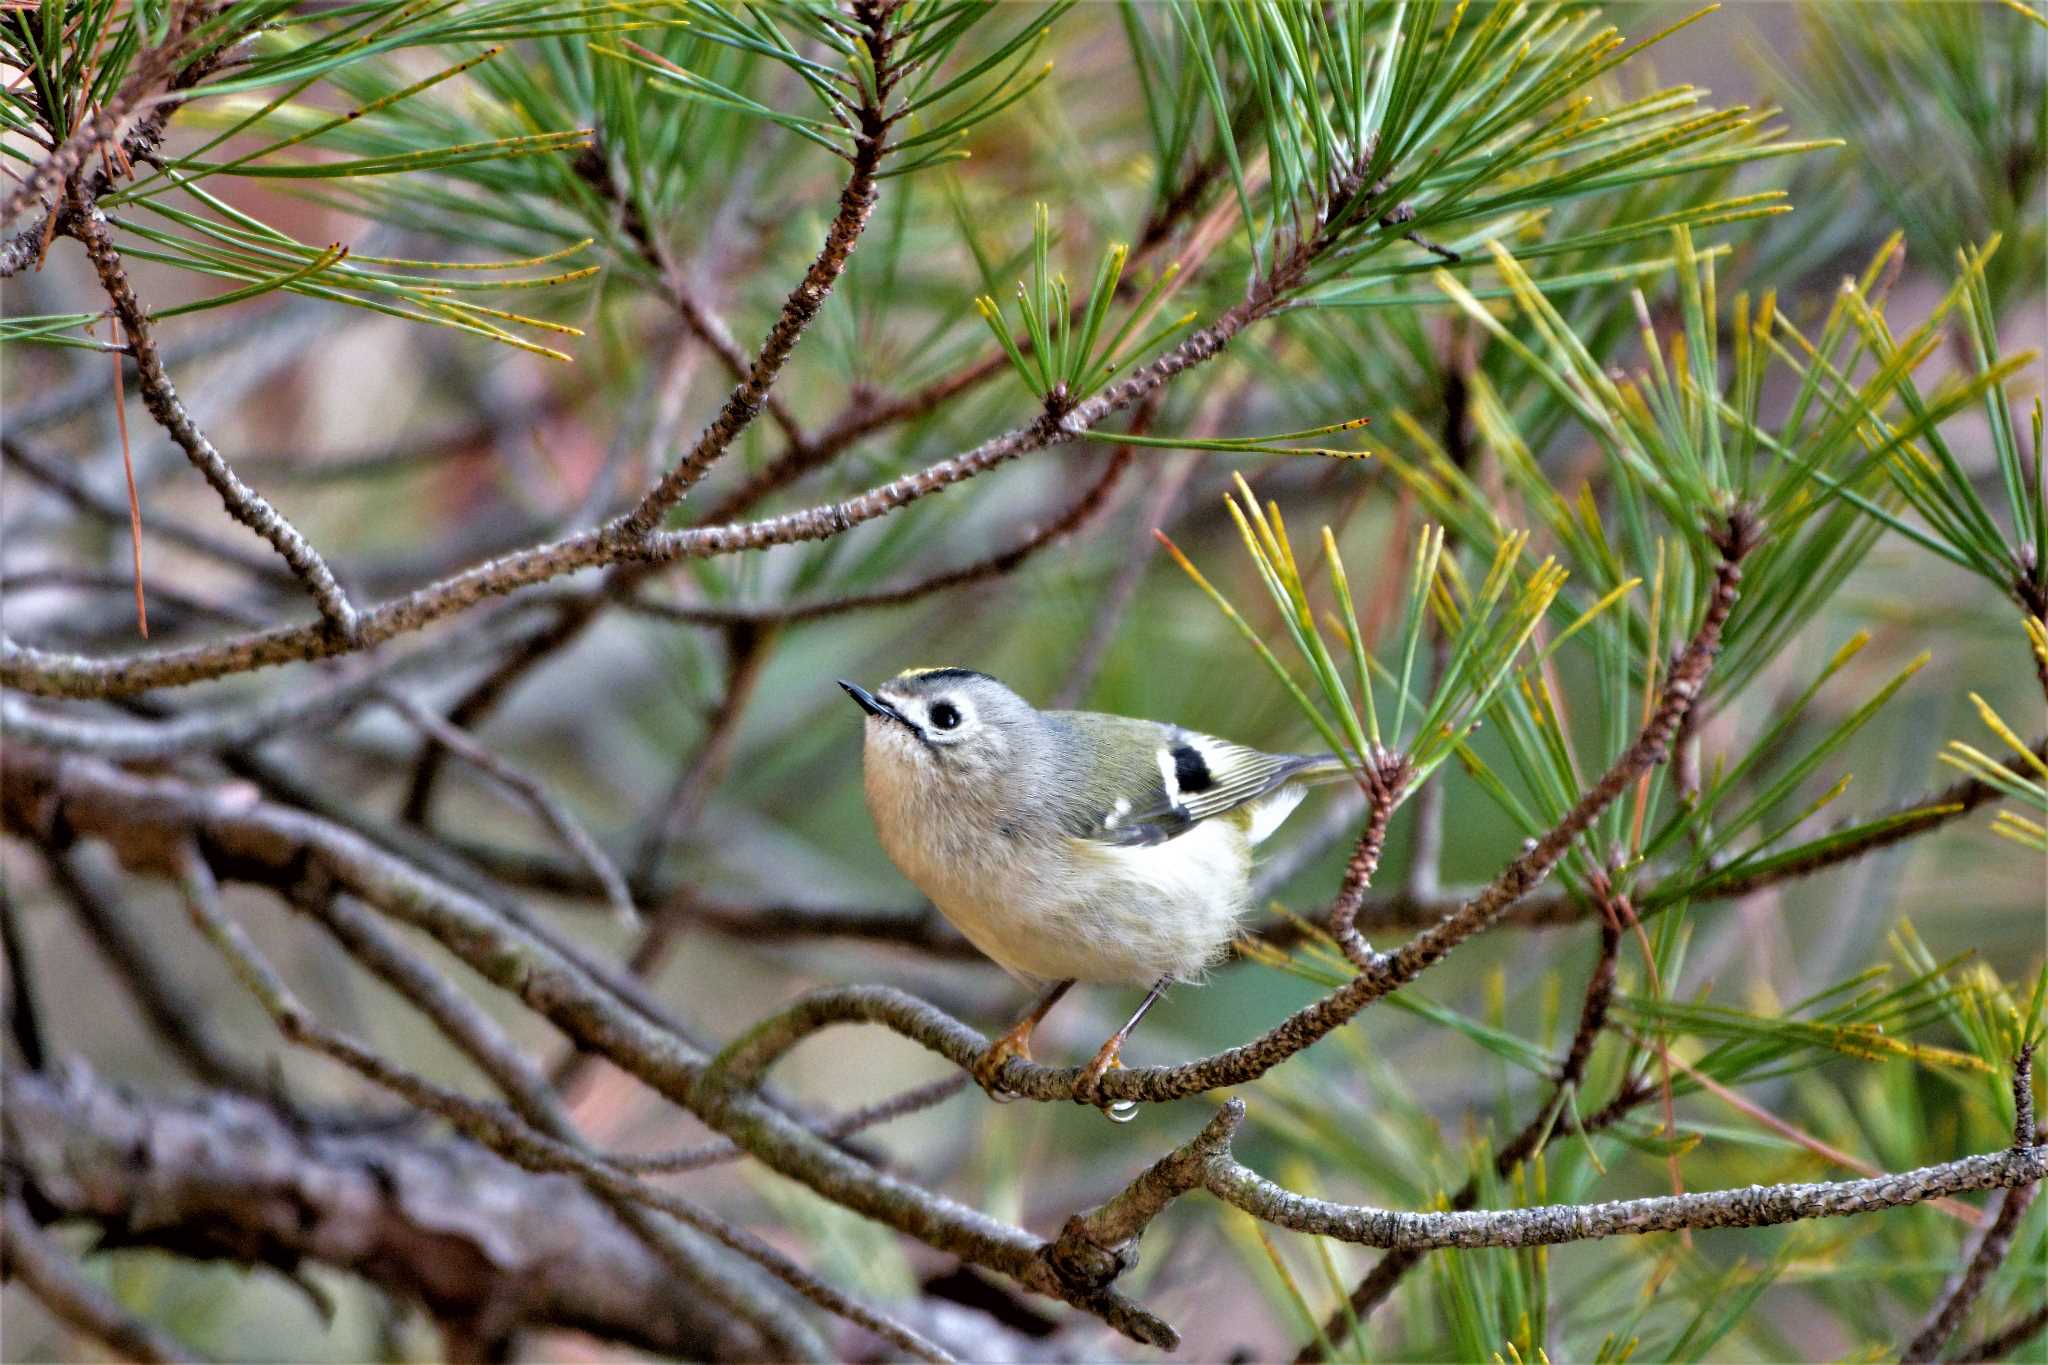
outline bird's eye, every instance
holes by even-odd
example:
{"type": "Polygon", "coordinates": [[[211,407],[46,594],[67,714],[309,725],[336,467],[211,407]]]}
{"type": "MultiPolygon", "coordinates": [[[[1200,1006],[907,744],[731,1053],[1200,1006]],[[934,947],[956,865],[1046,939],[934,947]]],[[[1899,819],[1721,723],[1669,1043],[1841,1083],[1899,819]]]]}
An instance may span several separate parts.
{"type": "Polygon", "coordinates": [[[935,704],[930,708],[929,717],[933,726],[942,730],[950,730],[960,725],[961,715],[957,708],[950,703],[942,701],[935,704]]]}

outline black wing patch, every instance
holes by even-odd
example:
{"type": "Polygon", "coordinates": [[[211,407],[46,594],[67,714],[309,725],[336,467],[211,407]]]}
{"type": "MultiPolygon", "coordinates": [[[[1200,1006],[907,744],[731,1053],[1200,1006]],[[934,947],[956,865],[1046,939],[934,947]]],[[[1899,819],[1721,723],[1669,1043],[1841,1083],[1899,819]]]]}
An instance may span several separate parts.
{"type": "Polygon", "coordinates": [[[1235,809],[1271,793],[1304,769],[1323,766],[1328,760],[1320,755],[1274,754],[1185,731],[1172,731],[1161,754],[1159,778],[1148,794],[1153,803],[1129,811],[1111,810],[1087,837],[1117,846],[1153,846],[1179,836],[1200,822],[1235,809]]]}

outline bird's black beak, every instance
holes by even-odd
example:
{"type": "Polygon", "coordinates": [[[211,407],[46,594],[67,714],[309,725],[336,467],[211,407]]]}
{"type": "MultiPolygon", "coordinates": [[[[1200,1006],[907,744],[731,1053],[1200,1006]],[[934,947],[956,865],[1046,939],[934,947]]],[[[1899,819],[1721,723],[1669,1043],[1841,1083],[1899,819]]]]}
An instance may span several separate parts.
{"type": "Polygon", "coordinates": [[[900,711],[860,686],[844,679],[838,679],[838,683],[850,696],[854,702],[870,715],[892,720],[907,726],[911,723],[900,711]]]}

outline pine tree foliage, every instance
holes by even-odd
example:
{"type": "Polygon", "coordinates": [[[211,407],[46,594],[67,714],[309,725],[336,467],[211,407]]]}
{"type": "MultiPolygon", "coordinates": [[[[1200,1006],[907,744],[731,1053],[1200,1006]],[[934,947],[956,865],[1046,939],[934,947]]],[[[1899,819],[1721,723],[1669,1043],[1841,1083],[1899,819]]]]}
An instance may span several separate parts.
{"type": "Polygon", "coordinates": [[[1157,1358],[1162,1348],[1309,1360],[2020,1359],[2048,1330],[2048,1161],[2032,1098],[2048,990],[2039,908],[2048,837],[2048,573],[2041,340],[2048,20],[2037,0],[1726,11],[1449,0],[610,0],[49,0],[0,6],[0,449],[7,487],[0,632],[10,1332],[52,1358],[555,1356],[570,1333],[669,1358],[1157,1358]],[[1274,749],[1329,748],[1353,774],[1276,838],[1233,959],[1164,1003],[1094,1090],[1062,1062],[1124,1016],[1116,993],[1062,1010],[991,1106],[968,1079],[1021,1000],[883,864],[860,806],[856,729],[830,681],[949,662],[989,669],[1037,701],[1157,716],[1274,749]]]}

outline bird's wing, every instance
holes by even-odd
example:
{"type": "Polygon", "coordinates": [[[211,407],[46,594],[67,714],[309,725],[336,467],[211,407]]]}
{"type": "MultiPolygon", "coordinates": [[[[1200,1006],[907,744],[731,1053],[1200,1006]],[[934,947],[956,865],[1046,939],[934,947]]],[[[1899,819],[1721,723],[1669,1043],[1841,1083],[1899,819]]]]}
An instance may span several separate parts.
{"type": "Polygon", "coordinates": [[[1274,754],[1172,726],[1068,712],[1062,717],[1107,734],[1106,722],[1145,727],[1142,736],[1126,729],[1115,737],[1122,742],[1100,747],[1119,754],[1116,762],[1096,764],[1096,781],[1082,788],[1087,796],[1068,828],[1080,837],[1117,846],[1152,845],[1170,840],[1203,821],[1254,803],[1295,779],[1344,771],[1334,755],[1274,754]]]}

